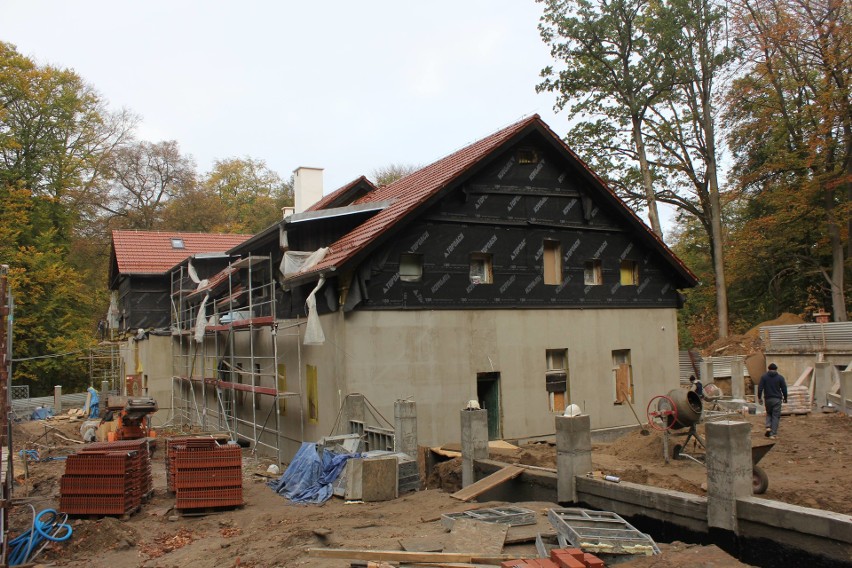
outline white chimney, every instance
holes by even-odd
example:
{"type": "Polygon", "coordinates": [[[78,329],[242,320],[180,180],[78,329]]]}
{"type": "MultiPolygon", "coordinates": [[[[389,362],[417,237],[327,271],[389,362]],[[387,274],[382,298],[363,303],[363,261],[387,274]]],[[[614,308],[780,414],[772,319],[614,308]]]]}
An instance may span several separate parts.
{"type": "Polygon", "coordinates": [[[299,167],[294,172],[294,189],[295,213],[301,213],[320,200],[323,196],[323,168],[299,167]]]}

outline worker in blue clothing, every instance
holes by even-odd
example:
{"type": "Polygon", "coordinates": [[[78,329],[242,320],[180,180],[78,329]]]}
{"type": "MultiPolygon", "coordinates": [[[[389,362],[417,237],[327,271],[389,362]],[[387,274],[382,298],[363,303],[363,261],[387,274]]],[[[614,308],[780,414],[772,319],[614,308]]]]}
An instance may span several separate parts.
{"type": "Polygon", "coordinates": [[[90,402],[90,411],[89,418],[99,418],[99,395],[96,389],[91,386],[87,390],[90,394],[91,397],[90,402]]]}
{"type": "Polygon", "coordinates": [[[761,376],[758,387],[757,400],[758,404],[765,402],[766,417],[765,426],[765,436],[774,439],[776,438],[780,420],[782,404],[787,402],[788,395],[786,382],[784,377],[777,372],[777,366],[774,362],[768,365],[768,371],[761,376]]]}

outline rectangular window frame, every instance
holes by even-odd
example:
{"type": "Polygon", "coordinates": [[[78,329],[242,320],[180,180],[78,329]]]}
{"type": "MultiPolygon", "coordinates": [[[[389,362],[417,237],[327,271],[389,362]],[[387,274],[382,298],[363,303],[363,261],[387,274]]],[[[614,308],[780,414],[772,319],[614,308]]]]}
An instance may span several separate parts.
{"type": "Polygon", "coordinates": [[[545,285],[561,285],[563,278],[562,253],[562,245],[561,241],[553,239],[545,239],[543,242],[543,253],[542,257],[543,265],[543,279],[545,285]]]}
{"type": "Polygon", "coordinates": [[[592,259],[584,263],[584,284],[594,286],[603,285],[602,263],[600,259],[592,259]]]}
{"type": "Polygon", "coordinates": [[[400,280],[404,282],[421,282],[423,275],[423,254],[417,253],[400,253],[399,270],[400,280]]]}
{"type": "Polygon", "coordinates": [[[318,378],[317,366],[311,365],[306,365],[306,383],[307,405],[307,413],[308,421],[315,424],[319,422],[318,378]]]}
{"type": "Polygon", "coordinates": [[[475,252],[470,254],[470,270],[469,274],[471,283],[476,284],[493,284],[493,255],[489,253],[475,252]]]}
{"type": "Polygon", "coordinates": [[[620,264],[620,284],[623,286],[635,286],[639,284],[639,263],[633,260],[623,259],[620,264]]]}
{"type": "Polygon", "coordinates": [[[558,349],[546,349],[546,363],[545,386],[548,396],[550,412],[561,414],[571,404],[569,387],[570,381],[568,366],[568,352],[567,348],[560,348],[558,349]]]}
{"type": "Polygon", "coordinates": [[[615,394],[614,405],[620,405],[629,400],[630,404],[635,403],[635,391],[633,379],[631,356],[631,349],[612,350],[612,361],[613,383],[615,394]]]}

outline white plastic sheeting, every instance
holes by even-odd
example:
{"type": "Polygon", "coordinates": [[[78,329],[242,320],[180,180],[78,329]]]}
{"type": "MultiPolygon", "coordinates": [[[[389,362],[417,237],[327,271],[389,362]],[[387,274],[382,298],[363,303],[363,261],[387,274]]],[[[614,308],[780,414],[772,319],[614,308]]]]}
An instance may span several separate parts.
{"type": "Polygon", "coordinates": [[[322,345],[325,341],[325,337],[319,319],[316,307],[316,295],[325,282],[325,278],[321,277],[318,282],[316,287],[312,290],[307,299],[306,303],[308,314],[305,335],[303,343],[306,345],[322,345]]]}
{"type": "Polygon", "coordinates": [[[194,338],[197,343],[202,343],[204,336],[207,322],[206,311],[206,305],[209,299],[209,292],[200,304],[195,327],[194,338]]]}
{"type": "Polygon", "coordinates": [[[190,278],[197,286],[196,290],[203,288],[208,284],[208,279],[199,279],[197,272],[194,267],[191,260],[190,260],[188,264],[188,274],[190,278]]]}
{"type": "Polygon", "coordinates": [[[329,249],[324,247],[312,252],[296,251],[288,251],[284,253],[280,267],[280,271],[285,277],[308,269],[319,263],[325,257],[329,249]]]}

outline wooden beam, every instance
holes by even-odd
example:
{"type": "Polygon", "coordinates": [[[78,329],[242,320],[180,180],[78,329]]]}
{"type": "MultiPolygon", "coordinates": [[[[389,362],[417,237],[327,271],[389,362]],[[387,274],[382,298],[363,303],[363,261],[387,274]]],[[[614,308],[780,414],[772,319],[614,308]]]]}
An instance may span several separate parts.
{"type": "Polygon", "coordinates": [[[798,386],[802,385],[809,375],[813,372],[814,368],[812,367],[806,367],[800,377],[796,380],[792,386],[798,386]]]}
{"type": "Polygon", "coordinates": [[[451,495],[451,497],[464,501],[468,501],[497,486],[509,480],[518,477],[524,469],[513,465],[509,465],[488,476],[451,495]]]}
{"type": "Polygon", "coordinates": [[[479,564],[497,565],[506,560],[525,558],[524,556],[500,554],[502,555],[480,556],[471,553],[416,552],[385,550],[312,548],[307,553],[312,557],[342,559],[382,561],[395,561],[413,563],[426,563],[455,562],[479,564]]]}

